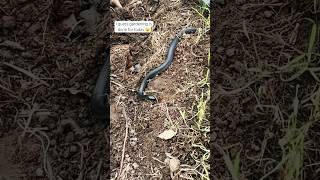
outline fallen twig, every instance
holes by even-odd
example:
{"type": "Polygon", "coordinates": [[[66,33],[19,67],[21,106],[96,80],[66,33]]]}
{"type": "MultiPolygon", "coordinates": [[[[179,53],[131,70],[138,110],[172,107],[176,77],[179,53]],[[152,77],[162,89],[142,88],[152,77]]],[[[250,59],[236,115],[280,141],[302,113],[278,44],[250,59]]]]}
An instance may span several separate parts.
{"type": "Polygon", "coordinates": [[[95,180],[99,180],[100,175],[101,171],[101,167],[102,167],[103,160],[100,160],[98,166],[97,172],[97,176],[96,176],[95,180]]]}
{"type": "Polygon", "coordinates": [[[41,79],[37,76],[30,72],[19,67],[9,63],[5,62],[3,62],[3,64],[12,68],[12,69],[16,69],[15,70],[20,72],[32,78],[32,79],[39,80],[40,82],[48,87],[50,87],[50,85],[46,82],[41,79]]]}
{"type": "Polygon", "coordinates": [[[123,107],[123,114],[126,120],[126,128],[124,141],[123,145],[122,154],[120,166],[119,175],[118,179],[122,178],[121,177],[122,172],[123,164],[125,153],[126,144],[128,135],[128,124],[129,118],[127,116],[125,109],[125,107],[123,107]]]}

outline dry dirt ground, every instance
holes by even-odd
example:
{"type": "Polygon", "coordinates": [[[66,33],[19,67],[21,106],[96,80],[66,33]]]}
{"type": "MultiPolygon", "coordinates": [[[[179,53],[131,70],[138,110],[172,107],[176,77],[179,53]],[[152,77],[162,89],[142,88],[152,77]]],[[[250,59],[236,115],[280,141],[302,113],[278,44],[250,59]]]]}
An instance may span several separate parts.
{"type": "Polygon", "coordinates": [[[126,10],[114,8],[110,11],[107,2],[92,6],[93,1],[61,0],[38,0],[34,1],[22,0],[1,0],[0,5],[0,152],[0,179],[41,179],[60,180],[75,179],[79,180],[108,179],[107,174],[120,179],[173,179],[192,177],[194,179],[209,177],[207,164],[208,150],[203,148],[208,146],[207,128],[209,123],[204,117],[207,113],[205,105],[208,91],[206,76],[208,67],[209,35],[203,32],[204,25],[203,18],[194,10],[199,8],[197,1],[160,0],[160,6],[151,17],[157,26],[156,30],[148,35],[111,35],[112,41],[122,45],[112,45],[111,60],[112,64],[111,79],[111,149],[110,154],[112,169],[108,168],[109,160],[107,130],[98,125],[90,113],[89,102],[102,61],[100,57],[101,49],[108,39],[108,25],[111,20],[141,20],[150,17],[146,11],[150,5],[148,0],[134,3],[121,1],[126,10]],[[190,25],[203,29],[199,33],[187,36],[179,43],[174,61],[169,69],[151,82],[147,90],[157,95],[158,103],[138,101],[136,91],[139,84],[144,75],[164,61],[169,42],[181,28],[190,25]],[[173,175],[164,160],[169,157],[178,159],[180,163],[179,169],[173,175]],[[177,134],[169,140],[162,140],[156,136],[168,129],[173,129],[177,134]],[[199,128],[194,127],[197,121],[199,128]],[[202,92],[205,98],[201,98],[202,92]],[[131,56],[129,51],[134,52],[131,56]]]}
{"type": "MultiPolygon", "coordinates": [[[[164,62],[169,44],[179,30],[187,26],[193,26],[197,28],[204,28],[202,20],[193,8],[198,9],[198,4],[191,2],[187,2],[164,0],[151,19],[157,25],[156,30],[149,34],[132,57],[134,69],[126,70],[122,63],[127,60],[130,49],[136,42],[125,45],[116,45],[111,48],[111,148],[112,177],[123,179],[171,179],[170,168],[165,162],[168,154],[180,160],[181,167],[180,171],[175,172],[173,179],[186,179],[187,177],[197,179],[206,179],[205,175],[198,174],[196,170],[202,171],[203,169],[193,158],[197,160],[204,152],[198,147],[192,147],[195,143],[191,136],[198,133],[191,127],[195,124],[193,116],[197,115],[197,105],[202,93],[206,93],[205,88],[201,88],[196,84],[206,77],[208,64],[209,34],[198,34],[186,36],[178,45],[173,63],[168,70],[150,82],[146,92],[157,95],[158,102],[138,101],[136,91],[140,84],[143,77],[150,71],[164,62]],[[177,133],[171,140],[164,140],[157,137],[161,133],[172,128],[177,133]],[[185,120],[183,119],[182,112],[186,114],[185,120]],[[127,143],[124,148],[125,139],[127,143]]],[[[209,137],[204,137],[201,141],[204,145],[209,142],[209,137]]],[[[207,120],[202,126],[209,126],[207,120]]]]}
{"type": "Polygon", "coordinates": [[[319,179],[319,110],[319,53],[319,1],[296,1],[290,0],[286,1],[274,0],[239,0],[221,1],[217,0],[212,9],[212,26],[214,30],[212,41],[213,52],[211,81],[212,91],[211,102],[212,156],[212,175],[217,179],[282,179],[289,180],[299,179],[314,180],[319,179]],[[313,19],[313,23],[306,18],[313,19]]]}

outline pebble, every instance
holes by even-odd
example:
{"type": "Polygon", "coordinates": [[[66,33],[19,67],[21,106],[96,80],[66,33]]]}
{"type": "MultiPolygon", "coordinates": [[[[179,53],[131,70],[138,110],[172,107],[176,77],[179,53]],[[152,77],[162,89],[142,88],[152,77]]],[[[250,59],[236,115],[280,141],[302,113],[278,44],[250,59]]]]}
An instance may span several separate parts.
{"type": "Polygon", "coordinates": [[[136,146],[137,144],[137,142],[136,141],[132,141],[128,143],[132,146],[136,146]]]}
{"type": "Polygon", "coordinates": [[[141,70],[141,65],[140,64],[136,64],[135,67],[135,71],[138,72],[141,70]]]}
{"type": "Polygon", "coordinates": [[[136,133],[134,129],[130,129],[130,134],[135,135],[136,135],[136,133]]]}
{"type": "Polygon", "coordinates": [[[10,29],[14,28],[16,25],[16,21],[15,17],[11,16],[3,16],[2,19],[2,24],[3,28],[10,29]]]}
{"type": "Polygon", "coordinates": [[[231,57],[235,55],[235,48],[231,48],[227,50],[226,51],[226,55],[229,57],[231,57]]]}
{"type": "Polygon", "coordinates": [[[178,171],[180,167],[180,163],[179,159],[175,158],[173,158],[169,160],[169,167],[171,172],[177,172],[178,171]]]}
{"type": "Polygon", "coordinates": [[[130,138],[131,141],[137,141],[139,139],[137,138],[130,138]]]}
{"type": "Polygon", "coordinates": [[[37,168],[36,171],[36,176],[39,176],[37,177],[41,176],[40,177],[43,176],[43,172],[42,168],[37,168]]]}
{"type": "Polygon", "coordinates": [[[272,11],[264,11],[264,15],[267,19],[268,18],[272,17],[273,13],[272,11]]]}
{"type": "Polygon", "coordinates": [[[78,147],[74,145],[73,144],[70,148],[70,152],[72,153],[76,153],[78,151],[78,147]]]}
{"type": "Polygon", "coordinates": [[[136,169],[140,166],[136,163],[133,163],[132,165],[134,169],[136,169]]]}

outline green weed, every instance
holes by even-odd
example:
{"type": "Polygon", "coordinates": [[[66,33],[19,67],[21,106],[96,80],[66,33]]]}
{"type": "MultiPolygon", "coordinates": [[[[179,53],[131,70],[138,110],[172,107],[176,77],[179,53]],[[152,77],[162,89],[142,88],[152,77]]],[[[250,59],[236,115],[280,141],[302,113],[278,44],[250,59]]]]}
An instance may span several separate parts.
{"type": "Polygon", "coordinates": [[[318,53],[314,52],[314,47],[318,30],[319,30],[317,24],[311,19],[306,19],[308,20],[313,24],[310,35],[307,52],[301,54],[295,58],[286,65],[279,68],[280,76],[281,80],[287,82],[296,79],[306,72],[310,72],[310,73],[314,78],[316,80],[320,83],[320,80],[317,74],[320,70],[320,68],[313,65],[317,63],[318,57],[320,57],[318,53]],[[282,74],[291,74],[288,78],[284,78],[282,74]]]}

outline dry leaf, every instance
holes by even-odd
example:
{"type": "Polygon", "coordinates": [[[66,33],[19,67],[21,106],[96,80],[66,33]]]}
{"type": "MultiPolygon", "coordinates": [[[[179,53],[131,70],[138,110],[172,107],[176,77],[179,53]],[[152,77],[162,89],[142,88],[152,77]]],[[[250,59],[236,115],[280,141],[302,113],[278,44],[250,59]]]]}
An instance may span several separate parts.
{"type": "Polygon", "coordinates": [[[76,19],[76,18],[74,14],[71,14],[68,18],[64,19],[62,23],[64,29],[70,30],[73,29],[78,22],[76,19]]]}
{"type": "Polygon", "coordinates": [[[179,159],[175,158],[173,158],[169,160],[169,165],[170,171],[174,173],[175,172],[177,172],[180,168],[180,163],[179,159]]]}
{"type": "Polygon", "coordinates": [[[97,19],[99,15],[99,13],[97,11],[95,6],[90,7],[92,8],[82,11],[81,11],[79,16],[84,19],[86,26],[87,33],[88,32],[93,34],[96,29],[96,25],[97,19]]]}
{"type": "Polygon", "coordinates": [[[173,137],[178,133],[174,131],[170,129],[171,130],[166,130],[158,136],[159,138],[167,140],[172,138],[173,137]]]}

